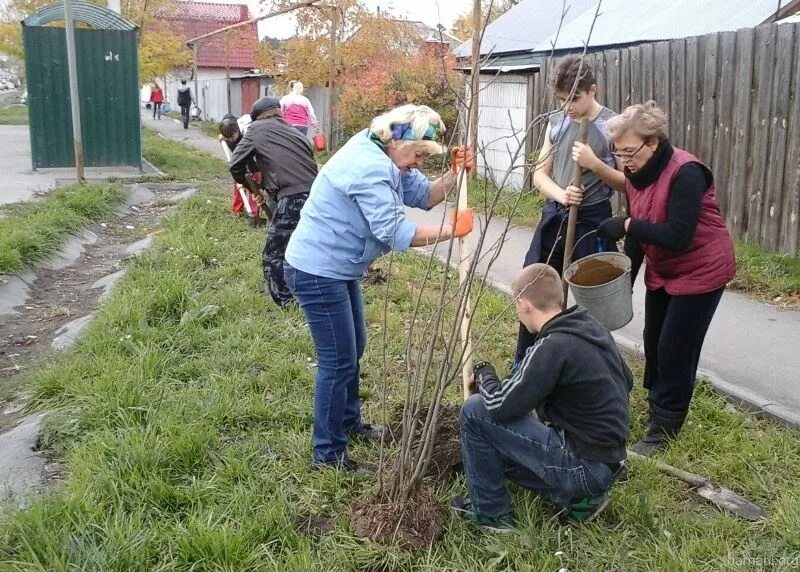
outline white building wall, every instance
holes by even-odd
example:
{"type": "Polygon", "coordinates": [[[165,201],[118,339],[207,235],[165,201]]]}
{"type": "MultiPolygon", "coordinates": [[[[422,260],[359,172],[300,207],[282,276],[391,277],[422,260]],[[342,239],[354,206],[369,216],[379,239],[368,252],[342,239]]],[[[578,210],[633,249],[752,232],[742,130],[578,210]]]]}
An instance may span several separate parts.
{"type": "Polygon", "coordinates": [[[480,81],[478,129],[478,146],[479,150],[478,165],[478,173],[500,185],[507,175],[506,186],[522,188],[525,182],[525,143],[527,99],[527,77],[523,75],[503,74],[481,74],[480,81]]]}

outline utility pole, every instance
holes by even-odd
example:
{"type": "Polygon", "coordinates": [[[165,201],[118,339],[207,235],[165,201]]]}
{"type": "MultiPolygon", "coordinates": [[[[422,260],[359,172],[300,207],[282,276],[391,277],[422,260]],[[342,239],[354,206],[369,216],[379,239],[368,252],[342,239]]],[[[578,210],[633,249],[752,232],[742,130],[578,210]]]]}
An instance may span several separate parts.
{"type": "Polygon", "coordinates": [[[199,98],[198,65],[198,57],[199,53],[198,42],[192,43],[193,57],[193,68],[194,90],[194,98],[195,102],[199,102],[199,98]]]}
{"type": "Polygon", "coordinates": [[[75,160],[77,182],[85,185],[84,168],[84,161],[81,130],[81,119],[76,57],[75,31],[72,8],[72,0],[64,0],[65,27],[70,96],[75,160]]]}
{"type": "Polygon", "coordinates": [[[328,99],[328,126],[327,149],[329,152],[332,145],[334,126],[334,88],[336,73],[336,56],[339,12],[337,5],[331,5],[331,12],[329,62],[328,99]]]}

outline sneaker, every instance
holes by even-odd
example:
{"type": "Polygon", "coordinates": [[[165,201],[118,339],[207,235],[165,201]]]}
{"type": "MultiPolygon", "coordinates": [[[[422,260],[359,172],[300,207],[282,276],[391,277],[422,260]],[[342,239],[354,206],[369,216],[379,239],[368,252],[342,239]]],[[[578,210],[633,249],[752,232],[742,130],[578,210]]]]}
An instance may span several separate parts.
{"type": "Polygon", "coordinates": [[[384,442],[389,441],[390,433],[387,427],[382,425],[373,425],[364,423],[366,424],[362,424],[361,429],[357,431],[347,431],[348,438],[366,440],[364,441],[384,442]]]}
{"type": "Polygon", "coordinates": [[[559,520],[562,524],[583,523],[589,523],[595,519],[607,508],[609,501],[608,495],[604,493],[596,497],[584,497],[573,502],[570,507],[562,509],[559,514],[559,520]]]}
{"type": "Polygon", "coordinates": [[[475,513],[471,503],[467,498],[460,496],[455,496],[451,502],[451,513],[456,517],[473,522],[481,530],[488,533],[497,534],[513,534],[517,533],[516,524],[512,513],[499,517],[487,517],[479,515],[475,513]]]}
{"type": "Polygon", "coordinates": [[[375,475],[375,470],[348,458],[333,462],[312,461],[311,466],[311,471],[318,471],[331,469],[349,472],[358,477],[370,477],[375,475]]]}

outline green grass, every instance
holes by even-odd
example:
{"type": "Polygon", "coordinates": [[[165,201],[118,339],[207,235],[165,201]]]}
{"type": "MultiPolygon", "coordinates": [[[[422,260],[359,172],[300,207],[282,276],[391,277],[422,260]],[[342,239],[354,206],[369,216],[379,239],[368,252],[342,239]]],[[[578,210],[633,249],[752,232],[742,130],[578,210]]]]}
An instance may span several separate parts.
{"type": "Polygon", "coordinates": [[[34,263],[44,259],[55,252],[68,235],[76,232],[91,222],[99,220],[108,215],[124,198],[124,190],[119,183],[75,185],[53,191],[42,201],[17,203],[4,207],[5,216],[0,219],[0,274],[17,272],[34,263]]]}
{"type": "MultiPolygon", "coordinates": [[[[493,216],[510,219],[514,225],[534,227],[538,224],[545,199],[537,192],[526,189],[523,190],[508,188],[502,191],[493,211],[493,216]]],[[[488,213],[498,193],[498,189],[490,180],[475,176],[468,181],[468,204],[474,208],[476,212],[488,213]]]]}
{"type": "MultiPolygon", "coordinates": [[[[613,489],[611,507],[598,522],[565,530],[550,522],[551,508],[528,492],[513,489],[522,535],[510,538],[488,537],[461,523],[451,521],[442,542],[431,549],[414,552],[362,542],[350,535],[344,511],[349,502],[368,491],[373,482],[309,469],[313,345],[300,312],[280,312],[263,294],[259,254],[264,236],[228,214],[228,192],[204,192],[178,207],[154,247],[133,261],[75,351],[53,361],[34,377],[34,407],[57,412],[46,425],[44,445],[67,465],[66,485],[36,501],[28,511],[0,514],[0,569],[13,570],[165,571],[170,570],[381,571],[588,570],[785,570],[800,553],[800,433],[724,408],[724,401],[700,383],[686,430],[665,455],[668,462],[709,475],[766,506],[771,519],[755,524],[740,521],[695,498],[684,485],[644,465],[634,464],[630,479],[613,489]],[[338,526],[334,533],[316,540],[294,530],[291,523],[298,512],[335,516],[338,526]]],[[[390,284],[367,287],[365,295],[370,341],[363,361],[365,418],[378,421],[383,416],[378,397],[385,389],[390,408],[404,396],[402,376],[409,314],[425,271],[425,260],[412,254],[394,259],[390,284]]],[[[516,321],[506,313],[478,350],[504,370],[515,347],[516,321]]],[[[479,301],[475,316],[479,332],[508,306],[506,299],[489,290],[479,301]]],[[[463,480],[434,488],[442,503],[465,490],[463,480]]],[[[437,266],[421,318],[426,319],[443,269],[437,266]]],[[[379,451],[362,444],[354,446],[354,457],[375,462],[379,451]]],[[[643,415],[642,392],[637,388],[634,399],[637,421],[643,415]]],[[[454,387],[447,399],[459,401],[454,387]]],[[[641,380],[641,363],[633,363],[641,380]]],[[[388,273],[388,258],[379,263],[388,273]]]]}
{"type": "Polygon", "coordinates": [[[158,168],[168,174],[170,178],[183,181],[202,181],[212,179],[229,179],[230,175],[226,162],[220,158],[197,150],[184,144],[164,138],[150,129],[142,129],[143,153],[146,159],[158,168]]]}
{"type": "Polygon", "coordinates": [[[26,106],[12,106],[5,108],[0,108],[0,125],[26,125],[28,122],[28,111],[26,106]]]}
{"type": "Polygon", "coordinates": [[[736,247],[737,273],[732,285],[735,288],[757,296],[764,299],[790,305],[800,305],[800,256],[783,255],[765,251],[756,245],[739,242],[736,247]]]}

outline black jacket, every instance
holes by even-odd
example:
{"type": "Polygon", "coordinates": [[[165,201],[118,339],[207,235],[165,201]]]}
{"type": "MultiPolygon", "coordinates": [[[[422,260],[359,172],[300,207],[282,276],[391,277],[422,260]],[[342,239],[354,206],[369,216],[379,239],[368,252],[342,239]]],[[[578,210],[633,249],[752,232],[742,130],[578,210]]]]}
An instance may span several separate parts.
{"type": "Polygon", "coordinates": [[[179,106],[189,106],[192,102],[191,88],[188,86],[179,86],[178,91],[177,102],[179,106]]]}
{"type": "Polygon", "coordinates": [[[234,179],[241,184],[245,184],[248,163],[254,158],[261,173],[261,187],[278,200],[284,197],[308,192],[317,174],[317,166],[310,143],[299,131],[278,117],[255,121],[249,125],[243,137],[237,144],[231,160],[230,171],[234,179]]]}
{"type": "Polygon", "coordinates": [[[542,421],[563,429],[568,448],[581,458],[604,463],[615,463],[625,459],[629,427],[629,393],[632,388],[633,378],[610,333],[587,313],[586,309],[576,306],[556,316],[545,325],[527,352],[516,373],[502,383],[495,374],[481,374],[477,380],[479,391],[492,418],[501,421],[527,415],[535,410],[542,421]]]}

